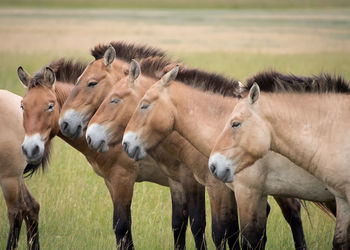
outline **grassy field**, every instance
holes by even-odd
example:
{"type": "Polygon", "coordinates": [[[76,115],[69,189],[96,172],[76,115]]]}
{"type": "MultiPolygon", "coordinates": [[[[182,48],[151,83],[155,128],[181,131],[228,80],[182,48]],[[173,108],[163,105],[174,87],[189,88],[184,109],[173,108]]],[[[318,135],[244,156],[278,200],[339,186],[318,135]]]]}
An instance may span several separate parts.
{"type": "MultiPolygon", "coordinates": [[[[228,11],[189,11],[185,12],[173,11],[113,11],[57,10],[15,9],[0,9],[0,87],[22,95],[25,91],[17,79],[16,70],[19,65],[33,72],[57,57],[66,56],[92,60],[87,50],[100,41],[125,40],[152,44],[167,50],[175,58],[181,58],[189,65],[219,72],[242,80],[258,71],[269,68],[296,74],[316,74],[322,71],[340,74],[350,80],[350,52],[349,9],[325,11],[299,10],[276,11],[272,10],[260,11],[250,10],[228,11]]],[[[42,249],[113,249],[115,242],[112,227],[112,202],[102,179],[95,174],[82,155],[59,139],[55,139],[54,152],[49,170],[44,174],[36,175],[27,181],[30,191],[41,204],[40,221],[40,238],[42,249]]],[[[132,208],[134,242],[137,249],[171,249],[173,245],[171,226],[171,214],[169,190],[151,183],[136,184],[132,208]]],[[[308,202],[310,219],[304,209],[302,212],[305,232],[309,249],[330,249],[335,222],[308,202]]],[[[293,243],[290,231],[275,202],[271,199],[272,210],[268,222],[268,249],[293,249],[293,243]]],[[[8,230],[6,207],[2,197],[0,203],[0,250],[5,248],[8,230]]],[[[210,211],[207,201],[207,237],[210,249],[214,248],[211,238],[210,211]]],[[[188,229],[187,242],[188,249],[194,249],[194,242],[188,229]]],[[[25,237],[23,229],[18,249],[26,249],[25,237]]]]}

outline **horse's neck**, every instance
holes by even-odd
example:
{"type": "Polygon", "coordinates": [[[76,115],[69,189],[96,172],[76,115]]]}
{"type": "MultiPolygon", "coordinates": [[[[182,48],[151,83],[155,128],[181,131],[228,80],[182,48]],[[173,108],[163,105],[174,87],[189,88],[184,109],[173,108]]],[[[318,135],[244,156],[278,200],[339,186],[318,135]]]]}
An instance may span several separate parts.
{"type": "Polygon", "coordinates": [[[336,95],[318,95],[314,94],[310,95],[291,94],[267,95],[262,94],[260,102],[260,110],[268,121],[272,129],[271,145],[271,149],[276,152],[281,153],[298,165],[313,173],[319,166],[325,165],[331,151],[336,152],[338,146],[344,144],[345,128],[342,128],[341,124],[346,124],[348,119],[346,113],[346,107],[349,107],[350,103],[347,96],[338,94],[336,95]],[[344,136],[337,136],[342,133],[344,136]]]}
{"type": "Polygon", "coordinates": [[[224,97],[220,95],[202,91],[179,83],[174,83],[174,85],[169,87],[169,95],[176,108],[175,121],[175,129],[195,147],[195,148],[206,156],[209,157],[211,149],[214,145],[216,138],[221,132],[237,100],[236,98],[224,97]]]}

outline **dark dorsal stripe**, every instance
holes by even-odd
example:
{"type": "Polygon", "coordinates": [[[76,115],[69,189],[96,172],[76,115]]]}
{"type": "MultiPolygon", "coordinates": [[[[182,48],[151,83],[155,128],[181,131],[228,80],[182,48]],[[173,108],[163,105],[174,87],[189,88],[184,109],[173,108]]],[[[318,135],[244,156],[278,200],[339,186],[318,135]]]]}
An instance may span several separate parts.
{"type": "MultiPolygon", "coordinates": [[[[116,49],[117,58],[124,61],[129,62],[133,59],[137,59],[146,58],[152,56],[165,56],[165,52],[159,49],[144,45],[137,45],[120,41],[117,41],[109,43],[114,47],[115,51],[116,49]]],[[[105,52],[108,48],[110,44],[100,44],[91,49],[91,53],[93,57],[97,60],[103,58],[105,52]]]]}
{"type": "Polygon", "coordinates": [[[261,91],[268,92],[288,92],[311,93],[325,93],[329,92],[340,93],[350,93],[350,86],[349,82],[345,81],[341,76],[333,76],[326,73],[322,73],[318,75],[314,75],[309,77],[305,76],[298,76],[291,74],[283,74],[276,71],[271,70],[267,71],[261,72],[251,77],[247,81],[245,90],[249,91],[254,82],[258,83],[261,91]]]}
{"type": "MultiPolygon", "coordinates": [[[[88,64],[80,61],[73,62],[75,61],[72,59],[60,58],[60,59],[52,61],[49,65],[49,66],[54,72],[56,76],[56,80],[59,81],[68,83],[75,84],[80,75],[82,74],[85,69],[87,65],[88,64]]],[[[45,70],[45,65],[41,70],[34,74],[34,75],[31,81],[28,86],[28,89],[32,88],[36,86],[44,84],[43,83],[44,76],[43,73],[44,68],[45,70]]]]}

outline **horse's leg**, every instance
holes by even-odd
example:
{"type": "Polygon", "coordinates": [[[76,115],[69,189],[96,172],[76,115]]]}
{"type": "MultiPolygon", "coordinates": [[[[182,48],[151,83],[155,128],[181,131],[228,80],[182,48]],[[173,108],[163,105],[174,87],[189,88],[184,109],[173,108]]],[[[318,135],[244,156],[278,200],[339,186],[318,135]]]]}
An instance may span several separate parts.
{"type": "Polygon", "coordinates": [[[333,242],[333,248],[336,249],[349,249],[350,247],[350,207],[347,201],[341,198],[336,197],[336,227],[333,242]]]}
{"type": "Polygon", "coordinates": [[[134,184],[136,179],[136,175],[131,174],[130,171],[125,170],[123,167],[117,166],[110,171],[110,182],[109,187],[113,202],[113,229],[115,233],[116,237],[117,245],[117,249],[134,249],[132,238],[131,227],[131,204],[133,193],[134,184]]]}
{"type": "Polygon", "coordinates": [[[197,182],[192,175],[185,175],[181,180],[186,198],[192,233],[195,239],[196,249],[207,249],[205,237],[206,218],[205,209],[205,187],[197,182]]]}
{"type": "Polygon", "coordinates": [[[175,249],[186,249],[186,232],[188,220],[188,211],[186,202],[186,198],[184,194],[183,188],[181,184],[170,179],[169,180],[169,184],[172,202],[172,226],[174,238],[174,243],[175,249]]]}
{"type": "Polygon", "coordinates": [[[255,189],[249,188],[235,183],[235,194],[237,202],[239,212],[241,233],[242,249],[264,249],[267,240],[266,235],[266,225],[269,208],[267,201],[267,197],[262,195],[260,191],[255,189]]]}
{"type": "Polygon", "coordinates": [[[24,219],[26,224],[27,232],[27,243],[28,249],[33,250],[38,250],[40,249],[39,238],[38,223],[39,219],[39,214],[40,206],[39,204],[30,193],[25,184],[23,183],[22,187],[24,200],[26,205],[24,215],[24,219]]]}
{"type": "Polygon", "coordinates": [[[236,200],[235,199],[234,194],[224,183],[219,183],[214,186],[208,186],[207,189],[210,201],[212,218],[212,237],[215,245],[217,249],[226,249],[226,242],[227,240],[230,249],[240,249],[239,242],[239,226],[238,221],[236,200]]]}
{"type": "Polygon", "coordinates": [[[21,193],[20,182],[17,176],[13,178],[5,178],[0,181],[2,189],[6,203],[8,211],[8,216],[10,228],[7,245],[6,250],[15,249],[17,248],[17,244],[19,239],[19,235],[23,219],[22,209],[23,205],[23,201],[21,197],[21,193]]]}
{"type": "Polygon", "coordinates": [[[290,198],[278,198],[274,197],[281,209],[284,217],[290,226],[293,236],[295,247],[297,249],[307,249],[307,247],[303,230],[301,215],[300,211],[301,209],[300,201],[298,199],[290,198]]]}

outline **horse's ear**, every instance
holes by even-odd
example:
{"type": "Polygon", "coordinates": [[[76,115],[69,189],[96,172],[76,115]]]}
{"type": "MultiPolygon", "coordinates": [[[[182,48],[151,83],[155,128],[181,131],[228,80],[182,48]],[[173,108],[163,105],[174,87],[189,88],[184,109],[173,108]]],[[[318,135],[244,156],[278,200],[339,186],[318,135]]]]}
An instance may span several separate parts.
{"type": "Polygon", "coordinates": [[[50,88],[53,88],[54,84],[56,80],[56,77],[54,71],[49,67],[45,67],[43,74],[44,74],[44,80],[43,84],[46,84],[44,85],[50,88]]]}
{"type": "Polygon", "coordinates": [[[162,83],[164,87],[168,87],[172,81],[174,81],[176,79],[179,69],[179,65],[176,65],[173,69],[164,75],[161,79],[162,83]]]}
{"type": "Polygon", "coordinates": [[[135,60],[133,59],[130,64],[129,75],[131,82],[134,82],[139,76],[141,72],[141,69],[139,63],[135,60]]]}
{"type": "Polygon", "coordinates": [[[255,103],[256,103],[259,98],[260,94],[260,89],[257,83],[255,82],[251,88],[249,92],[249,97],[248,95],[249,102],[251,105],[255,103]]]}
{"type": "Polygon", "coordinates": [[[20,66],[19,68],[18,66],[17,73],[20,80],[24,86],[25,87],[27,88],[29,84],[32,77],[20,66]]]}
{"type": "Polygon", "coordinates": [[[108,49],[105,51],[104,56],[104,62],[105,66],[107,66],[111,64],[114,60],[116,57],[116,52],[113,46],[111,45],[109,45],[108,49]]]}

